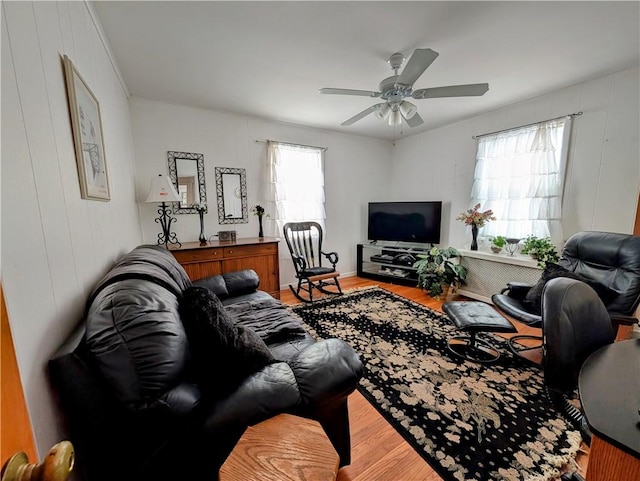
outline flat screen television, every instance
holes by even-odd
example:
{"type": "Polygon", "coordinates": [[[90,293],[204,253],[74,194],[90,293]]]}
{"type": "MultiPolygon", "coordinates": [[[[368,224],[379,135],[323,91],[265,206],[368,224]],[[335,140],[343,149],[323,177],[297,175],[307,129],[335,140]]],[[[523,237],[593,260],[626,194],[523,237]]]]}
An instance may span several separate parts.
{"type": "Polygon", "coordinates": [[[422,202],[370,202],[368,208],[368,239],[374,241],[397,241],[419,243],[431,243],[436,244],[440,242],[442,201],[424,201],[422,202]]]}

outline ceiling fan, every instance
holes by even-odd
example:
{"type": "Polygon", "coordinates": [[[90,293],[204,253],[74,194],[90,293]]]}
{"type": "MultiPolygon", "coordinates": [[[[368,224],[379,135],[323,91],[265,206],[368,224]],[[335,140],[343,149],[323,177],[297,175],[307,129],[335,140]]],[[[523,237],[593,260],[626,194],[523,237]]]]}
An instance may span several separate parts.
{"type": "Polygon", "coordinates": [[[398,72],[405,59],[403,53],[393,53],[387,61],[395,75],[380,81],[379,91],[355,90],[351,89],[325,88],[320,89],[320,94],[330,94],[364,96],[383,99],[384,101],[368,108],[342,123],[341,126],[349,126],[373,112],[379,119],[388,121],[389,125],[400,125],[403,118],[410,127],[416,127],[424,122],[418,113],[416,105],[404,99],[409,97],[416,100],[432,98],[468,96],[483,96],[489,89],[488,83],[457,85],[413,90],[414,83],[440,54],[430,49],[416,49],[400,74],[398,72]]]}

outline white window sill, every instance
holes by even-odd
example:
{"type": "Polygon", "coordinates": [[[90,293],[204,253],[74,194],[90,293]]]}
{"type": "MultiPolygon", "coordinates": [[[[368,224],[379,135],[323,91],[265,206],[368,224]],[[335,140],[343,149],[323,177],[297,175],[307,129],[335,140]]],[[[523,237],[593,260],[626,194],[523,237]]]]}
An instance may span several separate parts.
{"type": "Polygon", "coordinates": [[[486,260],[501,263],[534,268],[539,268],[537,265],[537,261],[526,255],[515,254],[512,256],[503,250],[502,252],[497,254],[489,251],[475,251],[464,249],[458,249],[462,257],[468,257],[486,260]]]}

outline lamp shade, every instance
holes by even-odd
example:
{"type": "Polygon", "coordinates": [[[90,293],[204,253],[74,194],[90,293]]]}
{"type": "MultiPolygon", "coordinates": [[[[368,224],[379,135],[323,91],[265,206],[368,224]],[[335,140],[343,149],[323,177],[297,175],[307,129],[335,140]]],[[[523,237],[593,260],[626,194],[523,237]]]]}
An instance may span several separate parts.
{"type": "Polygon", "coordinates": [[[145,202],[148,203],[171,202],[178,202],[181,200],[179,195],[169,177],[160,174],[151,179],[150,187],[145,202]]]}
{"type": "Polygon", "coordinates": [[[377,118],[384,121],[389,115],[391,111],[390,106],[386,103],[380,107],[374,114],[377,118]]]}
{"type": "Polygon", "coordinates": [[[403,101],[400,105],[399,107],[400,111],[404,117],[406,119],[410,119],[416,115],[417,111],[417,106],[407,101],[403,101]]]}
{"type": "Polygon", "coordinates": [[[388,121],[389,126],[397,126],[401,125],[402,121],[402,118],[399,111],[395,110],[396,111],[391,111],[388,121]]]}

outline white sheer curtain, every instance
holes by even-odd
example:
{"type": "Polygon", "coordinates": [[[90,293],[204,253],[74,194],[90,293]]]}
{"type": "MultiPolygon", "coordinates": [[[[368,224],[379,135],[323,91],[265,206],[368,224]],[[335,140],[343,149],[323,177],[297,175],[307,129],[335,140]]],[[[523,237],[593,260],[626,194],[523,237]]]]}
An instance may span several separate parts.
{"type": "Polygon", "coordinates": [[[282,236],[282,228],[285,223],[296,221],[316,221],[324,228],[325,211],[324,205],[323,149],[281,143],[268,140],[267,144],[268,166],[267,193],[266,211],[270,215],[265,220],[265,230],[268,236],[282,236]]]}
{"type": "Polygon", "coordinates": [[[571,116],[481,137],[478,143],[474,181],[471,194],[471,206],[480,203],[482,210],[492,209],[497,220],[485,224],[480,234],[484,236],[498,236],[524,238],[530,235],[538,237],[550,237],[553,243],[560,246],[563,240],[561,221],[562,200],[571,116]]]}

